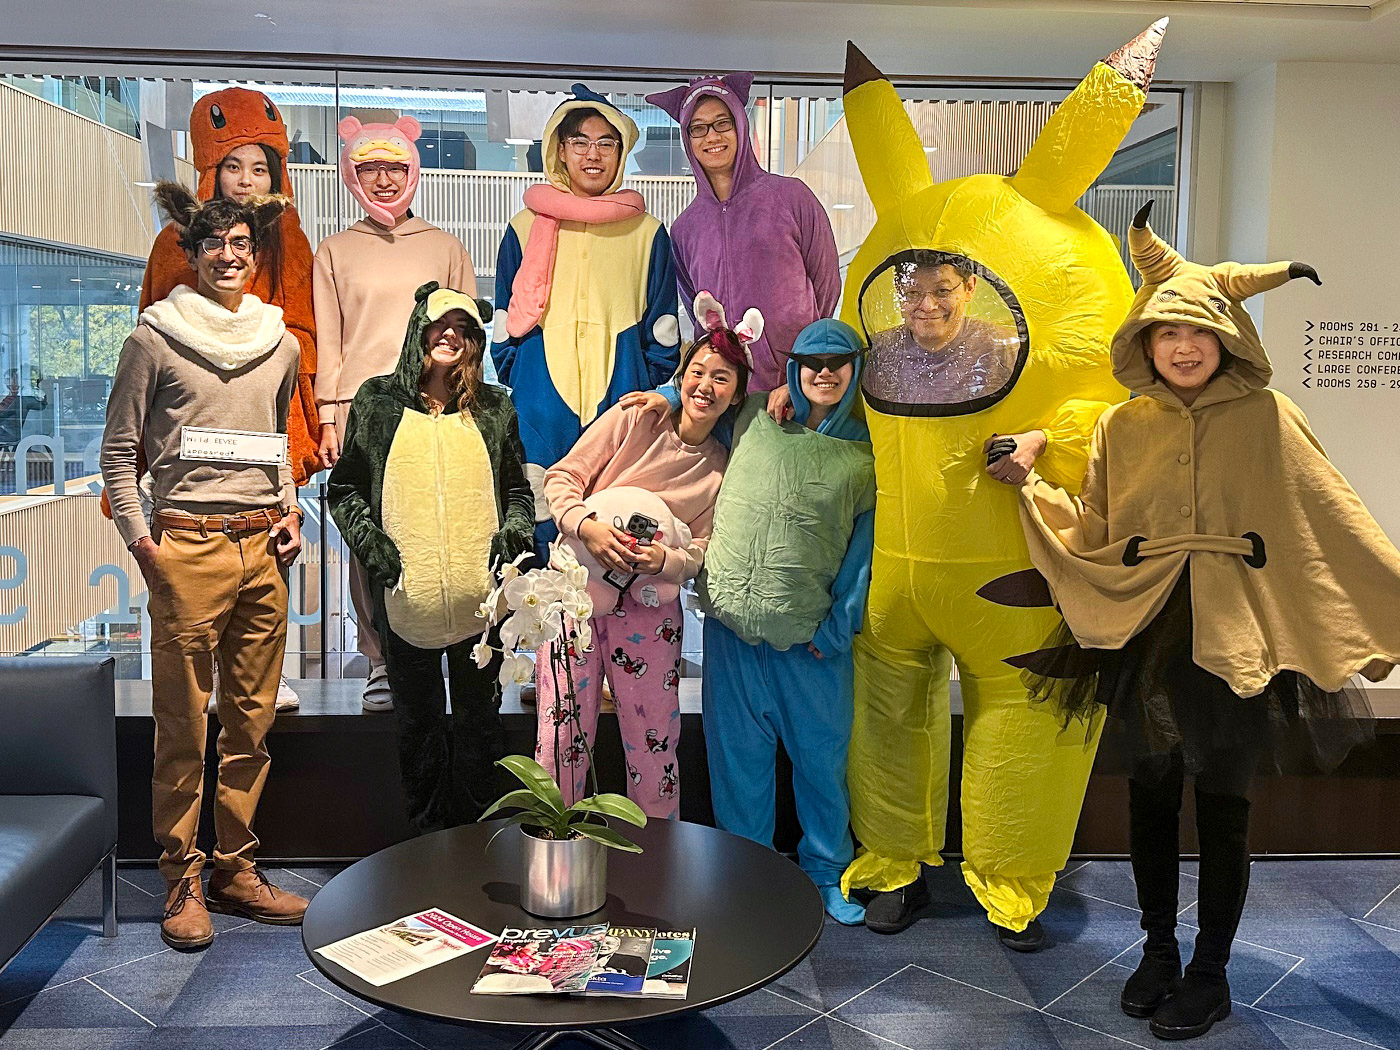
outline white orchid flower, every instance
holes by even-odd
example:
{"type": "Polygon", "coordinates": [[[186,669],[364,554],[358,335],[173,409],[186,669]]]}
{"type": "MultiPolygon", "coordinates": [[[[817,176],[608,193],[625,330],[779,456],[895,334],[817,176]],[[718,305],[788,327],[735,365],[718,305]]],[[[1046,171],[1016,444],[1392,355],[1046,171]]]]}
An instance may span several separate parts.
{"type": "Polygon", "coordinates": [[[488,643],[486,639],[482,638],[472,647],[471,654],[477,668],[482,669],[486,668],[490,662],[495,651],[488,643]]]}
{"type": "Polygon", "coordinates": [[[562,606],[564,613],[577,623],[582,623],[586,621],[592,616],[594,608],[592,599],[586,589],[571,586],[562,599],[562,606]]]}
{"type": "Polygon", "coordinates": [[[500,571],[500,580],[502,588],[505,584],[522,575],[521,564],[533,555],[533,549],[522,553],[510,562],[502,567],[500,571]]]}
{"type": "Polygon", "coordinates": [[[504,592],[510,608],[517,611],[526,609],[541,610],[560,597],[560,574],[534,569],[514,579],[505,585],[504,592]]]}
{"type": "Polygon", "coordinates": [[[592,632],[591,623],[587,618],[577,621],[575,629],[575,641],[576,651],[581,654],[592,648],[592,632]]]}
{"type": "Polygon", "coordinates": [[[498,678],[502,686],[513,685],[522,685],[531,681],[534,676],[534,663],[527,656],[506,652],[498,678]]]}

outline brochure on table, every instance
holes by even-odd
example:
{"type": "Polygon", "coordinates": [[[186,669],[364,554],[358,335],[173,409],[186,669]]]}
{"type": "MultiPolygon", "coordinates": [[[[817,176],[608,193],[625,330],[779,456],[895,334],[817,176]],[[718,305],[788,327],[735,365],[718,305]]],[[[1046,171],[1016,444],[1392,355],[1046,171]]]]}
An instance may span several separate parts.
{"type": "Polygon", "coordinates": [[[497,940],[494,935],[439,909],[429,909],[316,949],[317,953],[343,967],[362,979],[377,987],[462,956],[497,940]]]}

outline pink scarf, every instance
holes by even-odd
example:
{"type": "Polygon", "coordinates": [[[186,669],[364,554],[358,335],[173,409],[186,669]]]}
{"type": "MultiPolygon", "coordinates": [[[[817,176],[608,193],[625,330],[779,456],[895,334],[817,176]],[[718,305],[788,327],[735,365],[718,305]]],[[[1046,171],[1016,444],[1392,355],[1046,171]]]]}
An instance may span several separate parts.
{"type": "Polygon", "coordinates": [[[581,197],[547,184],[534,184],[524,192],[524,205],[537,216],[530,231],[520,267],[513,281],[511,298],[507,314],[507,333],[512,338],[521,338],[538,324],[549,299],[557,250],[559,229],[562,221],[575,221],[598,225],[617,222],[645,214],[645,202],[638,192],[630,189],[589,198],[581,197]]]}

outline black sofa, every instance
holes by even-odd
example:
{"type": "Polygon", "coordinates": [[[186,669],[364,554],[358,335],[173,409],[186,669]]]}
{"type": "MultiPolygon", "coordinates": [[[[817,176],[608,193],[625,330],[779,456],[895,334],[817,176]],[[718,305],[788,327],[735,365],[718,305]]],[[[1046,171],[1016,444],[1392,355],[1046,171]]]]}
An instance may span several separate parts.
{"type": "Polygon", "coordinates": [[[22,657],[0,659],[0,969],[4,968],[95,870],[102,868],[104,937],[117,935],[116,906],[117,779],[114,662],[111,658],[64,657],[22,657]]]}

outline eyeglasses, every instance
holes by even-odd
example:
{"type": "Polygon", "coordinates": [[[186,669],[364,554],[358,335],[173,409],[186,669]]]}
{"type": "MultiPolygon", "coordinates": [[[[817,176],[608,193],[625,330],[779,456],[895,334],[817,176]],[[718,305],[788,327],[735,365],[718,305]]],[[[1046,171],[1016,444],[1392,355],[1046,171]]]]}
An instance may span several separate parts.
{"type": "Polygon", "coordinates": [[[857,351],[844,354],[815,356],[801,356],[797,358],[801,366],[818,374],[824,370],[828,370],[834,374],[838,370],[862,355],[865,351],[857,351]]]}
{"type": "Polygon", "coordinates": [[[572,153],[577,156],[586,156],[592,148],[596,148],[600,157],[611,157],[620,149],[620,143],[617,139],[605,138],[595,140],[582,136],[574,136],[564,140],[572,153]]]}
{"type": "Polygon", "coordinates": [[[897,287],[897,293],[902,301],[907,304],[916,305],[923,301],[925,297],[931,297],[936,301],[944,303],[956,300],[966,291],[966,281],[957,284],[950,288],[924,288],[911,284],[897,287]]]}
{"type": "Polygon", "coordinates": [[[688,126],[687,131],[689,137],[693,140],[703,139],[712,131],[718,134],[727,134],[735,128],[735,121],[731,116],[707,123],[693,123],[688,126]]]}
{"type": "Polygon", "coordinates": [[[410,170],[408,165],[396,162],[366,162],[355,166],[356,174],[362,180],[375,180],[382,173],[395,180],[404,179],[408,176],[410,170]]]}
{"type": "Polygon", "coordinates": [[[228,238],[222,238],[214,236],[204,238],[197,242],[197,246],[204,255],[213,257],[221,254],[226,244],[236,258],[246,258],[252,253],[253,243],[250,237],[240,235],[228,238]]]}

